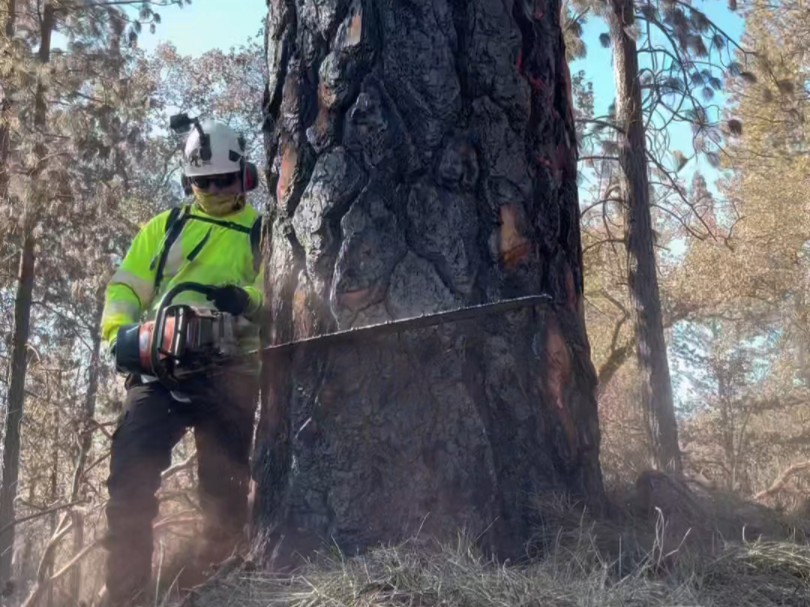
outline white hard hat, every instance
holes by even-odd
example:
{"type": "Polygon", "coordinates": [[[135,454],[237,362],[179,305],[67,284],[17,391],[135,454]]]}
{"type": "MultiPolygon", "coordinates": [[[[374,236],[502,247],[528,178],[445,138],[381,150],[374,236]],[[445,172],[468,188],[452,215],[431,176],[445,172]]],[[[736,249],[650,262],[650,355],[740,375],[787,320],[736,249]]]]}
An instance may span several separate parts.
{"type": "Polygon", "coordinates": [[[207,142],[202,141],[198,128],[193,128],[186,141],[183,158],[183,168],[185,175],[189,177],[233,173],[240,172],[242,168],[241,161],[245,153],[245,141],[232,129],[224,123],[208,120],[200,122],[201,129],[207,137],[207,142]]]}

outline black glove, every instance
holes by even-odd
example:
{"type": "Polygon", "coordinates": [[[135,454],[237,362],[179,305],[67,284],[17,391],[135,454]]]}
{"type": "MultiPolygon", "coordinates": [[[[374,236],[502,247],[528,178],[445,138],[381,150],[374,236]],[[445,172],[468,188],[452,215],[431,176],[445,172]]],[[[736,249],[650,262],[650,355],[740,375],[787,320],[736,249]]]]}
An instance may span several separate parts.
{"type": "Polygon", "coordinates": [[[235,316],[241,315],[248,309],[250,302],[247,292],[243,289],[234,285],[229,285],[215,288],[207,296],[208,300],[212,301],[218,310],[229,313],[235,316]]]}

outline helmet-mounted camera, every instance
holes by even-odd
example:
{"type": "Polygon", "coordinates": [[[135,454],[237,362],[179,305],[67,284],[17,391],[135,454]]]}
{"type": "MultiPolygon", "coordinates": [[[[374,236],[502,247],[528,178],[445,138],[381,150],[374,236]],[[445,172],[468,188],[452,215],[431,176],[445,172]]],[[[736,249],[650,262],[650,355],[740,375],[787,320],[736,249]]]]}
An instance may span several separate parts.
{"type": "Polygon", "coordinates": [[[203,161],[209,161],[212,156],[210,141],[210,136],[204,132],[198,117],[190,118],[187,113],[180,113],[170,116],[170,129],[176,133],[181,134],[188,133],[193,126],[197,130],[200,140],[200,145],[199,149],[200,157],[203,161]]]}

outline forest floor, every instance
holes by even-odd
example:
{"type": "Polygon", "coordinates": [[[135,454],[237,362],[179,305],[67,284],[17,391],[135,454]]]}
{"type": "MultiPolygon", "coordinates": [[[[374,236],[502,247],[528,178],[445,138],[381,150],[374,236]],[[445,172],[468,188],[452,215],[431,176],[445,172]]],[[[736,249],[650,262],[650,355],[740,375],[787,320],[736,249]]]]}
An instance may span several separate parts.
{"type": "Polygon", "coordinates": [[[249,564],[222,572],[185,599],[185,607],[338,607],[371,607],[436,606],[452,607],[529,606],[567,607],[592,606],[712,606],[757,607],[810,605],[810,544],[807,540],[810,521],[794,517],[790,519],[757,505],[726,496],[711,499],[711,542],[695,541],[698,534],[688,528],[678,540],[679,526],[670,529],[660,508],[645,518],[626,515],[630,511],[621,507],[619,515],[597,521],[563,503],[558,505],[557,516],[548,517],[549,503],[543,504],[546,523],[532,542],[540,555],[518,564],[499,564],[481,555],[471,542],[461,538],[450,544],[438,545],[416,539],[394,547],[382,547],[360,557],[346,558],[337,553],[321,555],[292,576],[273,575],[256,569],[249,564]]]}

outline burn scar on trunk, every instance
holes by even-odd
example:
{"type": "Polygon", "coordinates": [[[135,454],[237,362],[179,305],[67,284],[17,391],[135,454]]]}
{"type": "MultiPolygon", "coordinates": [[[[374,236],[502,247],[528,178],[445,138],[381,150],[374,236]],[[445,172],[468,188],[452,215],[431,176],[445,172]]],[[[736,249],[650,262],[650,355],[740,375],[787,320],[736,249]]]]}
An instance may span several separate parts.
{"type": "Polygon", "coordinates": [[[546,385],[548,392],[552,399],[553,408],[564,430],[571,455],[575,454],[577,449],[577,436],[575,426],[566,402],[566,391],[571,382],[572,374],[572,362],[570,353],[557,321],[550,319],[546,337],[546,359],[548,366],[546,385]]]}
{"type": "Polygon", "coordinates": [[[501,222],[499,234],[499,246],[500,260],[504,267],[511,269],[515,267],[523,260],[527,257],[531,249],[531,242],[520,233],[519,224],[519,210],[515,204],[501,206],[500,215],[501,222]]]}

